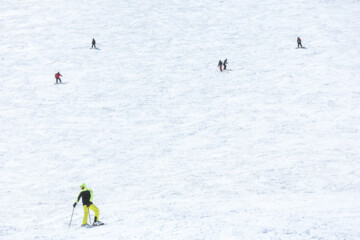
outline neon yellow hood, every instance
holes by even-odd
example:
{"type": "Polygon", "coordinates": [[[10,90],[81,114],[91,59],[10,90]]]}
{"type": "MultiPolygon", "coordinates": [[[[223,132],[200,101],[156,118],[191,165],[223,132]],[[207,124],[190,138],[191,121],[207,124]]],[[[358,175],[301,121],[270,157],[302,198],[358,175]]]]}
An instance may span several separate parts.
{"type": "Polygon", "coordinates": [[[83,187],[85,188],[81,190],[84,190],[82,191],[87,190],[86,184],[84,183],[83,183],[80,185],[80,188],[83,187]]]}

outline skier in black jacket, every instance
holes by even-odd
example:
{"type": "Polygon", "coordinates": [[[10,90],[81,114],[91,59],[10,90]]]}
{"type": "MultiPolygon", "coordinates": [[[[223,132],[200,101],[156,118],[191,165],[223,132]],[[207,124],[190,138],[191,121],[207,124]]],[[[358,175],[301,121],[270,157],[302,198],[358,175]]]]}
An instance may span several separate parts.
{"type": "Polygon", "coordinates": [[[84,183],[79,187],[82,189],[78,196],[76,201],[73,205],[74,209],[81,197],[82,199],[82,200],[84,211],[84,216],[83,220],[82,227],[89,226],[87,223],[87,221],[89,213],[89,209],[90,209],[95,212],[95,214],[93,226],[96,226],[103,225],[103,223],[99,221],[99,210],[93,203],[93,193],[91,189],[87,188],[85,183],[84,183]]]}
{"type": "Polygon", "coordinates": [[[227,59],[225,59],[223,63],[224,69],[225,71],[226,69],[227,66],[226,66],[228,62],[227,63],[227,59]]]}
{"type": "Polygon", "coordinates": [[[90,48],[95,48],[96,50],[96,42],[94,38],[93,37],[92,43],[92,47],[90,48]]]}

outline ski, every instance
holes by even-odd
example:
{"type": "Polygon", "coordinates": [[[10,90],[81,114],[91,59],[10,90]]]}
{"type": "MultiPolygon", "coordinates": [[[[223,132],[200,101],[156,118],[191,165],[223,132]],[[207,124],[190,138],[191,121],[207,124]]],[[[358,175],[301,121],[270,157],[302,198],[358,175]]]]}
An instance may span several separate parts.
{"type": "Polygon", "coordinates": [[[98,225],[90,225],[88,224],[80,226],[83,228],[90,228],[97,227],[105,225],[105,223],[102,223],[98,225]]]}
{"type": "Polygon", "coordinates": [[[102,223],[98,225],[92,225],[92,227],[96,227],[105,225],[105,223],[102,223]]]}
{"type": "Polygon", "coordinates": [[[84,225],[81,225],[81,228],[92,228],[92,226],[88,224],[84,225]]]}

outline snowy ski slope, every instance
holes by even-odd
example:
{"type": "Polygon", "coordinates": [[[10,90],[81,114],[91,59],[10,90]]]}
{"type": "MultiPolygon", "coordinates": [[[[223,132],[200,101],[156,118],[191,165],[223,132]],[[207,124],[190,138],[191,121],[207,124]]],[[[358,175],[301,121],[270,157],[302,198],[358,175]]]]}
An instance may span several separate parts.
{"type": "Polygon", "coordinates": [[[220,0],[117,1],[99,0],[0,0],[0,174],[0,240],[29,239],[59,240],[80,239],[216,240],[249,239],[325,239],[360,239],[360,11],[360,2],[356,0],[220,0]],[[84,181],[94,191],[94,203],[100,208],[100,220],[108,225],[90,229],[81,228],[83,213],[81,203],[76,207],[70,230],[69,223],[73,204],[84,181]],[[228,71],[220,73],[216,66],[219,60],[229,59],[228,71]],[[59,70],[64,84],[54,85],[54,75],[59,70]],[[295,49],[297,35],[302,38],[305,49],[295,49]],[[92,37],[96,39],[99,50],[90,50],[92,37]]]}

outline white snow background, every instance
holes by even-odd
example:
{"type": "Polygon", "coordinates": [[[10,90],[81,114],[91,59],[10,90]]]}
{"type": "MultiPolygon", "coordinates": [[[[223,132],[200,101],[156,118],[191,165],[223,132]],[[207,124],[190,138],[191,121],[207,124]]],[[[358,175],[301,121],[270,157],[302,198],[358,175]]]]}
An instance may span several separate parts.
{"type": "Polygon", "coordinates": [[[0,0],[0,160],[0,239],[54,239],[58,240],[79,239],[165,239],[207,239],[360,239],[360,2],[356,0],[230,0],[223,1],[155,0],[111,1],[107,0],[0,0]],[[76,207],[70,230],[69,223],[74,202],[84,181],[94,191],[94,203],[100,208],[100,219],[107,225],[89,229],[80,228],[83,214],[81,203],[76,207]],[[218,60],[229,59],[228,71],[220,72],[217,67],[218,60]],[[54,85],[54,75],[59,70],[64,84],[54,85]],[[295,49],[298,35],[306,49],[295,49]],[[96,39],[99,50],[90,49],[92,37],[96,39]]]}

